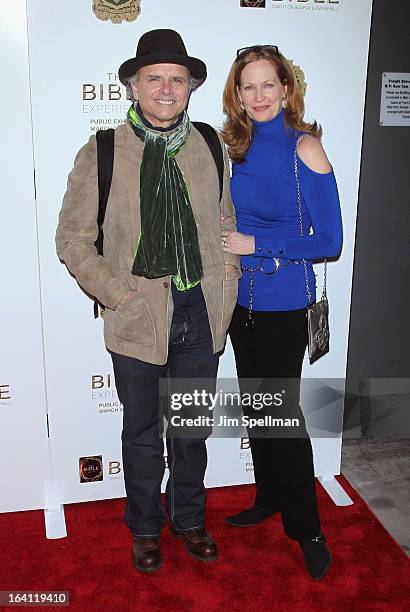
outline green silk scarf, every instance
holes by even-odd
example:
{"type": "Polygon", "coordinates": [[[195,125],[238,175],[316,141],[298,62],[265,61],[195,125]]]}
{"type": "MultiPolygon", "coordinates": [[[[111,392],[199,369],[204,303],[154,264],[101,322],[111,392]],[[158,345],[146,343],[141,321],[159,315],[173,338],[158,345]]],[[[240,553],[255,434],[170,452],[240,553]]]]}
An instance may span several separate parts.
{"type": "Polygon", "coordinates": [[[140,204],[141,232],[138,242],[132,270],[132,274],[149,278],[156,278],[171,275],[177,288],[183,291],[193,287],[202,279],[203,271],[196,225],[190,202],[188,190],[181,171],[175,157],[187,140],[192,125],[186,112],[180,125],[170,135],[153,132],[144,125],[134,107],[130,106],[127,116],[128,120],[137,136],[145,142],[140,170],[140,204]]]}

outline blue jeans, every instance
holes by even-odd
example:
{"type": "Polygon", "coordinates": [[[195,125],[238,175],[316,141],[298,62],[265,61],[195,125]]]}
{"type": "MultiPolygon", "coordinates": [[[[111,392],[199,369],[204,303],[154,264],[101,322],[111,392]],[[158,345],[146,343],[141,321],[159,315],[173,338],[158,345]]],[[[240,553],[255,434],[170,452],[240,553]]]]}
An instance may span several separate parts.
{"type": "Polygon", "coordinates": [[[123,405],[122,453],[127,502],[125,521],[134,536],[158,536],[165,523],[167,513],[174,528],[183,531],[203,527],[205,519],[206,492],[203,481],[207,464],[206,438],[167,438],[169,477],[166,489],[166,512],[161,502],[160,491],[165,468],[162,437],[163,419],[161,408],[160,379],[175,378],[208,379],[208,391],[215,392],[219,355],[213,353],[212,338],[205,303],[202,311],[193,318],[188,314],[181,318],[181,311],[173,317],[170,333],[168,361],[165,365],[156,365],[111,352],[118,395],[123,405]]]}

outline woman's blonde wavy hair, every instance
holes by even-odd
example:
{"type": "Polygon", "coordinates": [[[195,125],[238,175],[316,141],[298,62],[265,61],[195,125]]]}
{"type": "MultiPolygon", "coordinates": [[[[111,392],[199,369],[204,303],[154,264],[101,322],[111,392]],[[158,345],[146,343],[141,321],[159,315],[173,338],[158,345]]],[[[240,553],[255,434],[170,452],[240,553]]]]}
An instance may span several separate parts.
{"type": "Polygon", "coordinates": [[[224,141],[228,148],[228,153],[231,159],[239,163],[243,162],[253,136],[253,123],[241,106],[238,92],[240,88],[241,76],[243,70],[249,63],[264,59],[268,60],[273,65],[281,84],[287,86],[286,105],[284,110],[285,122],[291,128],[311,135],[320,138],[322,134],[321,127],[315,122],[311,124],[304,122],[304,102],[293,71],[286,59],[280,52],[274,53],[271,49],[257,46],[234,61],[232,66],[223,92],[223,109],[226,116],[222,133],[224,141]]]}

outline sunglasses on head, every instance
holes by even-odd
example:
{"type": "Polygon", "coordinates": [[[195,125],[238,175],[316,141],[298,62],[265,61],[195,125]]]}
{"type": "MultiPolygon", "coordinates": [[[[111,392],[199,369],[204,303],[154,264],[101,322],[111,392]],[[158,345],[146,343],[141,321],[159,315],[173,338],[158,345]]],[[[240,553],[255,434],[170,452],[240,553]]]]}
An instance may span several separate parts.
{"type": "Polygon", "coordinates": [[[275,45],[254,45],[238,49],[236,53],[236,61],[245,57],[249,53],[253,52],[268,51],[275,55],[279,55],[279,48],[275,45]]]}

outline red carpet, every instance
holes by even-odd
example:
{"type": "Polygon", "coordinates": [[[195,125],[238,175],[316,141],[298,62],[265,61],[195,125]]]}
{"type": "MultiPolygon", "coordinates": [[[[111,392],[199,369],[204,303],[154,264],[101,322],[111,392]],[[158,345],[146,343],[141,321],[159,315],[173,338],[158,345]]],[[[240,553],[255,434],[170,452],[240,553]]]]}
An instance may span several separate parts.
{"type": "MultiPolygon", "coordinates": [[[[218,543],[221,558],[215,563],[202,564],[189,557],[180,543],[165,530],[162,539],[164,563],[159,571],[151,575],[140,574],[131,565],[131,540],[122,518],[124,499],[66,505],[68,539],[45,540],[43,515],[41,511],[0,514],[1,557],[0,562],[0,590],[64,590],[71,593],[69,611],[118,611],[135,610],[143,612],[205,611],[244,612],[258,610],[302,612],[309,611],[352,611],[361,610],[404,612],[410,610],[410,575],[408,558],[342,476],[339,480],[356,503],[347,507],[336,507],[318,483],[318,492],[323,526],[334,560],[326,577],[317,583],[306,576],[299,545],[284,536],[279,516],[275,516],[258,527],[239,530],[224,523],[224,516],[251,504],[253,499],[253,485],[209,490],[207,527],[218,543]]],[[[16,610],[10,606],[3,610],[16,610]]]]}

